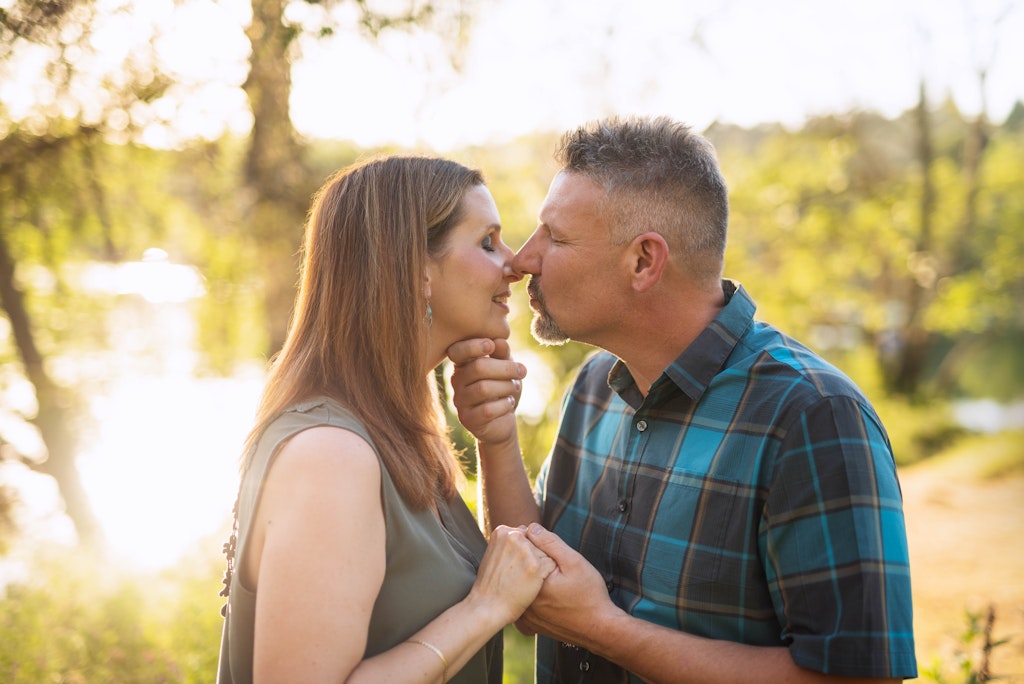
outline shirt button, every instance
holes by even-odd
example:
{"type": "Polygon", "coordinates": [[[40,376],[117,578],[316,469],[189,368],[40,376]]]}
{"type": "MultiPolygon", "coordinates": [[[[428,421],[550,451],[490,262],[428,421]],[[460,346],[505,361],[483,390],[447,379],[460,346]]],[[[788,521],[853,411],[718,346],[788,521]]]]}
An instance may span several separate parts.
{"type": "Polygon", "coordinates": [[[618,510],[621,512],[625,512],[628,508],[628,502],[625,500],[620,500],[618,504],[618,510]]]}
{"type": "Polygon", "coordinates": [[[646,421],[645,420],[641,420],[637,422],[636,428],[639,432],[643,432],[647,430],[648,425],[646,421]]]}
{"type": "Polygon", "coordinates": [[[589,671],[590,667],[590,664],[588,660],[584,660],[580,662],[579,667],[580,671],[585,672],[589,671]]]}

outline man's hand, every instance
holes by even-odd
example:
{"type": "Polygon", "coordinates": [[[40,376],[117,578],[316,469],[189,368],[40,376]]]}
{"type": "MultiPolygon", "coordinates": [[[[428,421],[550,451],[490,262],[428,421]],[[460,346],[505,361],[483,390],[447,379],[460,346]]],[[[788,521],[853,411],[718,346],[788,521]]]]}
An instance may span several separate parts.
{"type": "Polygon", "coordinates": [[[453,401],[460,421],[481,443],[504,443],[516,439],[516,424],[514,412],[521,396],[522,380],[526,375],[526,368],[511,359],[509,343],[503,339],[472,339],[458,342],[449,347],[448,354],[454,365],[452,377],[453,401]]]}

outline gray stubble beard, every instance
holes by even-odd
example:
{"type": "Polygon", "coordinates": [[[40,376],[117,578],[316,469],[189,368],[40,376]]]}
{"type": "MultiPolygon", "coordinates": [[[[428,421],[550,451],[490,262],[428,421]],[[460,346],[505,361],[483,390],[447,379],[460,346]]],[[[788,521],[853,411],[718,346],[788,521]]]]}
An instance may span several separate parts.
{"type": "Polygon", "coordinates": [[[531,326],[531,333],[540,344],[553,346],[565,344],[571,339],[559,326],[549,314],[543,296],[532,276],[528,286],[528,292],[531,298],[537,302],[537,310],[535,310],[531,326]]]}

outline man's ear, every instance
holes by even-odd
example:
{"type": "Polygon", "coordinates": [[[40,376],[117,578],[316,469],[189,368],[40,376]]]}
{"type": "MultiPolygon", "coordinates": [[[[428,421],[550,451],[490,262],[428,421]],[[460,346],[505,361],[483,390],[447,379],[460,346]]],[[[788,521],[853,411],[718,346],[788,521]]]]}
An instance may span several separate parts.
{"type": "Polygon", "coordinates": [[[628,254],[633,288],[639,292],[644,292],[659,282],[669,259],[669,247],[664,237],[656,232],[647,232],[635,237],[630,244],[628,254]]]}

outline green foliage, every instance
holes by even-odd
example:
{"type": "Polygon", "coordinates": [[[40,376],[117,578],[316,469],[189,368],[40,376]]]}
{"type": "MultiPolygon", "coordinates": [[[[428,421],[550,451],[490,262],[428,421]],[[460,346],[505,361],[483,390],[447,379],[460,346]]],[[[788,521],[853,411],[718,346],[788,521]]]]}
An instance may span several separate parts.
{"type": "Polygon", "coordinates": [[[1024,430],[1012,430],[1002,432],[985,441],[981,448],[986,451],[980,457],[984,464],[981,470],[981,474],[984,478],[992,480],[1000,479],[1015,474],[1024,473],[1024,430]]]}
{"type": "Polygon", "coordinates": [[[950,406],[940,402],[923,403],[910,401],[902,398],[884,398],[873,403],[888,431],[897,465],[906,466],[923,460],[950,448],[967,435],[968,431],[956,423],[950,406]]]}
{"type": "MultiPolygon", "coordinates": [[[[262,348],[263,328],[260,258],[241,218],[246,201],[240,190],[241,145],[230,139],[171,152],[130,145],[111,145],[83,131],[46,143],[16,135],[0,140],[0,153],[18,161],[15,171],[0,174],[0,193],[15,200],[0,203],[0,222],[17,263],[18,284],[25,293],[39,347],[45,358],[92,357],[112,347],[112,311],[130,295],[97,292],[93,275],[99,265],[111,268],[123,262],[138,261],[149,247],[164,248],[173,263],[194,265],[204,276],[207,295],[198,302],[198,341],[204,352],[204,369],[221,374],[231,374],[239,361],[253,359],[262,348]]],[[[77,363],[78,368],[91,367],[99,376],[105,373],[94,364],[77,363]]],[[[62,381],[78,385],[82,377],[64,377],[62,381]]]]}
{"type": "Polygon", "coordinates": [[[218,592],[221,563],[211,557],[186,559],[173,571],[152,575],[123,573],[74,552],[65,551],[37,563],[29,579],[8,584],[0,601],[0,680],[14,684],[27,684],[45,681],[87,683],[93,682],[188,683],[210,682],[214,678],[221,623],[218,592]]]}
{"type": "MultiPolygon", "coordinates": [[[[868,113],[820,119],[795,132],[765,127],[749,131],[715,126],[708,134],[716,144],[731,188],[732,216],[726,273],[741,280],[759,303],[759,315],[801,339],[824,342],[819,348],[828,357],[861,345],[873,350],[885,375],[887,392],[898,386],[894,364],[908,333],[923,335],[923,355],[932,352],[935,341],[1004,328],[1019,330],[1024,323],[1019,303],[1024,293],[1024,279],[1017,265],[1024,254],[1024,173],[1018,160],[1024,155],[1024,136],[1008,128],[992,131],[978,172],[979,184],[972,186],[962,157],[969,126],[947,107],[933,112],[935,159],[930,168],[936,204],[926,216],[922,215],[923,174],[913,146],[918,132],[909,117],[888,122],[868,113]]],[[[929,365],[921,363],[920,383],[904,389],[926,389],[929,365]]]]}
{"type": "Polygon", "coordinates": [[[997,401],[1009,403],[1020,398],[1024,382],[1024,354],[1020,353],[1024,346],[1024,330],[989,330],[985,334],[973,335],[958,335],[951,349],[942,359],[942,365],[936,370],[936,394],[965,397],[986,397],[997,401]]]}
{"type": "Polygon", "coordinates": [[[985,612],[965,611],[966,628],[958,635],[957,647],[954,656],[952,666],[936,659],[928,666],[920,668],[922,677],[939,684],[982,684],[998,679],[990,670],[990,659],[992,650],[1008,643],[1009,639],[993,640],[992,634],[995,618],[995,606],[989,606],[985,612]]]}
{"type": "MultiPolygon", "coordinates": [[[[966,121],[944,109],[937,116],[933,245],[922,250],[920,228],[921,173],[914,160],[912,122],[861,115],[815,121],[802,130],[715,128],[710,131],[731,187],[732,225],[725,275],[741,280],[759,304],[759,315],[814,347],[857,381],[880,410],[901,466],[943,451],[977,444],[956,423],[946,401],[957,396],[1020,399],[1024,386],[1021,357],[1024,227],[1024,128],[1009,125],[990,131],[971,231],[962,229],[969,201],[962,165],[966,121]],[[909,399],[890,397],[882,354],[887,337],[913,294],[927,290],[919,322],[931,339],[923,395],[909,399]]],[[[12,129],[0,141],[0,227],[17,262],[17,282],[26,292],[41,351],[61,382],[84,389],[103,380],[117,320],[111,318],[125,296],[98,296],[82,284],[86,266],[137,260],[148,247],[163,247],[174,262],[192,264],[203,274],[207,295],[196,303],[201,373],[231,375],[241,365],[261,362],[267,345],[262,296],[269,251],[283,243],[257,243],[246,220],[253,200],[243,189],[244,140],[226,139],[169,152],[112,143],[70,122],[54,122],[42,136],[12,129]]],[[[9,585],[0,608],[0,681],[101,681],[117,668],[113,681],[201,681],[212,670],[219,633],[219,563],[179,569],[174,577],[155,579],[110,578],[95,567],[64,559],[39,566],[33,580],[9,585]]],[[[520,442],[532,477],[552,445],[563,394],[592,348],[574,342],[558,348],[537,345],[528,332],[532,313],[525,305],[525,282],[514,285],[511,345],[516,358],[527,365],[531,403],[520,410],[520,442]]],[[[517,249],[535,228],[537,212],[553,172],[554,135],[540,134],[502,145],[465,149],[451,156],[483,170],[501,212],[505,242],[517,249]]],[[[334,142],[308,146],[301,186],[317,188],[330,173],[373,151],[334,142]]],[[[510,633],[507,663],[512,681],[529,681],[530,642],[510,633]]],[[[0,325],[0,359],[5,365],[0,412],[13,411],[5,392],[18,365],[8,326],[0,325]]],[[[1020,435],[1010,432],[990,463],[997,474],[1020,468],[1020,435]]],[[[475,459],[470,437],[452,423],[471,475],[475,459]]]]}
{"type": "Polygon", "coordinates": [[[535,639],[522,634],[512,626],[507,626],[503,632],[504,646],[504,671],[503,684],[532,684],[534,679],[535,639]]]}
{"type": "Polygon", "coordinates": [[[936,451],[933,457],[937,463],[957,462],[970,463],[970,475],[983,480],[997,480],[1024,472],[1024,429],[1005,430],[994,434],[974,434],[965,436],[946,448],[936,451]]]}
{"type": "Polygon", "coordinates": [[[14,510],[18,502],[18,496],[15,489],[6,485],[0,484],[0,556],[5,555],[10,545],[10,541],[15,535],[16,530],[15,515],[14,510]]]}

